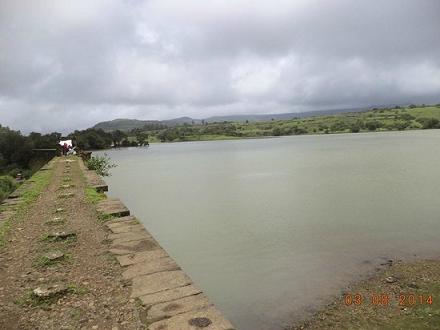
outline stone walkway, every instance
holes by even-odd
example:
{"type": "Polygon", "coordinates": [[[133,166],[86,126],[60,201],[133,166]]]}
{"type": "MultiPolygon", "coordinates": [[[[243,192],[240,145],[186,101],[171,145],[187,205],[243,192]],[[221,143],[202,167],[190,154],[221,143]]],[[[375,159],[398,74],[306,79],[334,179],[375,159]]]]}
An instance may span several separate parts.
{"type": "Polygon", "coordinates": [[[0,225],[0,231],[5,233],[2,246],[0,246],[0,329],[29,329],[65,329],[106,329],[119,330],[126,329],[135,330],[148,328],[141,321],[140,314],[144,311],[134,298],[130,297],[131,291],[122,275],[122,268],[108,251],[109,247],[107,240],[109,232],[99,219],[95,206],[85,197],[86,186],[80,160],[73,158],[56,158],[27,181],[1,206],[1,213],[4,218],[0,225]]]}

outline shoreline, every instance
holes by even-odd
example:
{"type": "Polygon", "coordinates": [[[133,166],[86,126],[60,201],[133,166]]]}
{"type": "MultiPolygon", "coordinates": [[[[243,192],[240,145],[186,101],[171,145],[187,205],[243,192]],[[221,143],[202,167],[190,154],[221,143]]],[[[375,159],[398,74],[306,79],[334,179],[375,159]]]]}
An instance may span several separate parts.
{"type": "Polygon", "coordinates": [[[416,329],[436,329],[440,321],[440,258],[431,258],[416,257],[395,261],[389,259],[382,269],[376,269],[365,277],[349,283],[339,294],[335,295],[319,307],[313,309],[310,315],[301,320],[291,322],[285,330],[316,329],[352,329],[363,328],[367,329],[381,327],[401,329],[405,328],[416,329]]]}
{"type": "MultiPolygon", "coordinates": [[[[189,140],[181,141],[169,141],[159,142],[161,141],[150,142],[150,145],[171,144],[185,143],[198,142],[205,142],[228,141],[251,140],[257,140],[274,139],[288,137],[299,137],[322,136],[332,136],[355,135],[375,134],[380,133],[398,133],[413,132],[436,131],[436,130],[440,131],[440,129],[407,129],[405,130],[391,130],[369,131],[361,131],[356,133],[350,132],[339,132],[324,134],[326,133],[295,134],[291,135],[269,136],[242,137],[234,137],[223,139],[222,138],[216,139],[189,140]]],[[[118,146],[104,149],[100,149],[86,150],[92,152],[104,152],[108,150],[116,150],[132,148],[141,148],[148,149],[149,146],[118,146]]]]}

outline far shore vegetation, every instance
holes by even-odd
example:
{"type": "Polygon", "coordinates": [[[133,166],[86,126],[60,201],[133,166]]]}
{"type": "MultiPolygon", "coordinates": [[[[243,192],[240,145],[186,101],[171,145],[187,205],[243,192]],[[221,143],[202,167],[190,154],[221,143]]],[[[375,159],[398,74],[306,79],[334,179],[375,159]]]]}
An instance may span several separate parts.
{"type": "MultiPolygon", "coordinates": [[[[396,131],[426,129],[440,129],[440,104],[435,105],[410,105],[406,107],[397,106],[390,108],[375,108],[361,112],[343,113],[331,115],[323,115],[285,120],[275,120],[255,122],[246,121],[242,122],[212,122],[184,123],[171,126],[167,126],[161,123],[155,123],[147,124],[143,127],[124,131],[111,129],[106,132],[107,137],[100,133],[102,139],[101,148],[113,146],[119,147],[144,145],[147,143],[222,140],[278,136],[318,134],[353,133],[383,131],[396,131]]],[[[102,149],[95,145],[95,149],[102,149]]]]}
{"type": "Polygon", "coordinates": [[[275,136],[371,132],[382,131],[398,131],[424,129],[440,129],[440,104],[432,105],[422,105],[399,106],[384,108],[374,108],[366,111],[314,116],[284,120],[229,122],[212,122],[200,121],[196,123],[165,124],[161,122],[147,124],[142,127],[128,130],[121,130],[114,127],[110,130],[96,129],[77,130],[65,136],[60,133],[41,134],[33,132],[26,136],[22,135],[20,131],[15,131],[0,125],[0,200],[4,198],[16,187],[13,179],[20,173],[23,178],[28,178],[53,156],[58,153],[60,147],[58,143],[60,139],[71,139],[76,147],[81,150],[97,150],[115,147],[144,146],[150,143],[167,142],[202,141],[268,137],[275,136]]]}

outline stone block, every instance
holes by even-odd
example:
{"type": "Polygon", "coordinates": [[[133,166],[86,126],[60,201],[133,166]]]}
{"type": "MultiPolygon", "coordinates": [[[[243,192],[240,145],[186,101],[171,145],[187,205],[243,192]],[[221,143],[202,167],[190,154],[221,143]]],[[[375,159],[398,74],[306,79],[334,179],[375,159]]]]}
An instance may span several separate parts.
{"type": "Polygon", "coordinates": [[[130,295],[134,298],[158,292],[192,284],[191,280],[184,272],[180,270],[170,271],[162,272],[136,277],[133,280],[132,294],[130,295]]]}

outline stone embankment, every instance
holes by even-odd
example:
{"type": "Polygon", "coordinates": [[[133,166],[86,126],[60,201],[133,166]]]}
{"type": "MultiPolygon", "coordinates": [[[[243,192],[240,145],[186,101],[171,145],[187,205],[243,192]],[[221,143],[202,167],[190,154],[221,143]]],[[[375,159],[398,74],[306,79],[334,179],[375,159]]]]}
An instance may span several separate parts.
{"type": "MultiPolygon", "coordinates": [[[[97,210],[102,218],[106,220],[105,224],[111,233],[107,236],[110,243],[109,250],[116,258],[123,270],[122,274],[123,278],[131,283],[131,297],[139,300],[146,309],[143,320],[150,330],[177,329],[182,330],[187,329],[233,329],[232,325],[222,314],[194,284],[190,278],[168,254],[136,218],[132,215],[128,209],[119,199],[106,199],[97,203],[97,210]]],[[[89,171],[81,164],[86,177],[87,184],[98,191],[108,191],[106,184],[94,171],[89,171]]]]}

